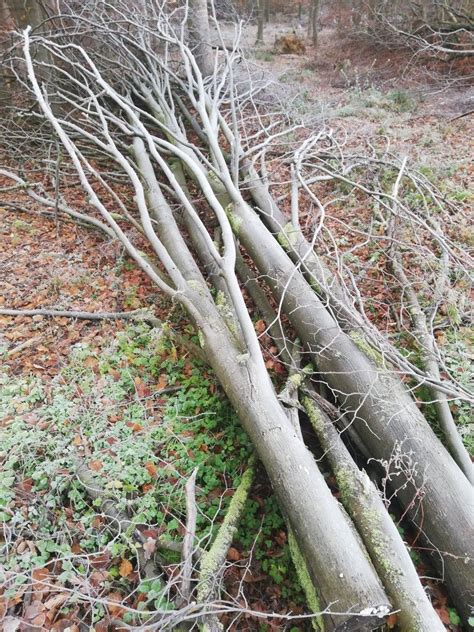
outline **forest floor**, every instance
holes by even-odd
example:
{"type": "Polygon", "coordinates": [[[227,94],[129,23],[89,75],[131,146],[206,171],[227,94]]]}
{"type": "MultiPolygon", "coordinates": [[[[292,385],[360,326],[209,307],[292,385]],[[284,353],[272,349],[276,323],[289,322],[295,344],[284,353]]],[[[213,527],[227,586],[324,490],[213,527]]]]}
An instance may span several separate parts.
{"type": "MultiPolygon", "coordinates": [[[[0,375],[0,455],[6,475],[0,486],[0,510],[4,521],[2,561],[10,582],[0,605],[0,614],[14,630],[54,630],[117,629],[117,619],[131,620],[130,611],[171,603],[172,594],[164,594],[161,580],[152,585],[140,580],[134,550],[126,534],[114,534],[74,476],[72,452],[78,452],[120,506],[130,507],[149,538],[181,539],[185,517],[183,486],[195,466],[200,467],[197,498],[201,515],[199,531],[203,547],[214,532],[249,457],[250,448],[212,375],[168,334],[163,335],[142,323],[35,317],[0,317],[0,352],[3,366],[0,375]]],[[[292,26],[276,23],[265,29],[266,44],[255,47],[253,25],[245,31],[243,44],[251,50],[251,62],[273,81],[274,98],[290,100],[295,110],[314,126],[324,124],[345,132],[354,144],[386,139],[393,153],[405,155],[442,189],[465,205],[472,201],[473,116],[454,119],[474,107],[474,90],[462,83],[464,68],[447,68],[413,59],[406,51],[380,49],[324,28],[317,53],[309,44],[302,55],[277,54],[273,41],[292,26]]],[[[15,189],[0,192],[0,307],[23,309],[42,308],[89,311],[125,311],[146,308],[181,334],[188,333],[183,315],[161,298],[143,274],[135,269],[117,247],[90,231],[70,224],[59,225],[38,215],[22,193],[15,189]]],[[[284,524],[263,473],[258,474],[241,527],[229,552],[224,578],[229,597],[256,613],[303,614],[304,599],[291,564],[284,524]]],[[[230,613],[225,620],[226,630],[307,630],[301,623],[276,617],[263,621],[248,613],[235,621],[230,613]]],[[[425,583],[448,630],[458,631],[457,616],[438,581],[427,579],[425,583]]],[[[169,581],[177,567],[177,560],[165,559],[162,564],[169,581]]],[[[270,360],[268,365],[277,380],[282,369],[270,360]]],[[[419,561],[420,574],[427,571],[419,561]]]]}

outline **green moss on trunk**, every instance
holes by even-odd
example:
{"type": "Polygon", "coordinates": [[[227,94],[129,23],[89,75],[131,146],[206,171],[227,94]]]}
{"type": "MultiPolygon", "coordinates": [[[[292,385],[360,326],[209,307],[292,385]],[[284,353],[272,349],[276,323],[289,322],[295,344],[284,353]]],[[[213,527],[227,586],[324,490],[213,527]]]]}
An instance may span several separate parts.
{"type": "MultiPolygon", "coordinates": [[[[322,612],[318,596],[315,588],[310,576],[306,563],[298,545],[292,529],[288,529],[288,542],[293,563],[295,567],[298,578],[306,596],[308,607],[314,613],[322,612]]],[[[325,628],[322,616],[318,615],[311,620],[313,628],[318,631],[323,632],[325,628]]]]}
{"type": "Polygon", "coordinates": [[[277,239],[279,243],[286,251],[293,250],[298,241],[299,233],[298,229],[295,228],[292,222],[288,222],[277,235],[277,239]]]}
{"type": "Polygon", "coordinates": [[[250,465],[242,477],[241,481],[232,498],[229,507],[215,539],[209,551],[203,555],[200,565],[200,578],[197,595],[199,602],[205,602],[211,595],[215,582],[215,578],[226,558],[228,549],[231,544],[246,502],[254,477],[254,466],[255,460],[251,459],[250,465]]]}

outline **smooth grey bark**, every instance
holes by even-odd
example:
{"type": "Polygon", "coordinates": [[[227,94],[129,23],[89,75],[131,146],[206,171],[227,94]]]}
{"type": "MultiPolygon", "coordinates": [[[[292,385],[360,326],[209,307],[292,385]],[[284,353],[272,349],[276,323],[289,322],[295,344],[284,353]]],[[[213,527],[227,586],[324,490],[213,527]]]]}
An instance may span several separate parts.
{"type": "MultiPolygon", "coordinates": [[[[390,473],[399,489],[398,496],[441,561],[439,565],[446,578],[450,591],[459,611],[467,620],[473,583],[472,528],[470,517],[474,508],[474,496],[472,487],[435,435],[398,378],[383,367],[376,366],[355,342],[365,347],[356,318],[352,318],[347,304],[337,282],[316,256],[312,256],[308,242],[280,215],[276,221],[273,215],[276,206],[268,201],[268,192],[259,189],[261,201],[267,202],[261,216],[275,228],[269,232],[252,209],[230,189],[229,199],[233,198],[233,225],[244,247],[290,320],[298,335],[313,356],[319,372],[323,375],[356,432],[373,458],[390,464],[398,451],[412,461],[413,485],[409,484],[404,472],[395,470],[392,464],[390,473]],[[342,331],[339,324],[313,290],[288,256],[285,250],[305,269],[300,256],[311,262],[311,276],[332,288],[326,300],[334,314],[341,314],[345,327],[355,340],[342,331]],[[272,232],[278,232],[279,247],[272,232]],[[456,529],[449,528],[456,523],[456,529]]],[[[251,177],[250,189],[255,200],[258,180],[251,177]]]]}
{"type": "Polygon", "coordinates": [[[297,435],[278,400],[269,376],[262,363],[257,362],[235,343],[224,320],[218,311],[206,284],[175,222],[171,210],[161,192],[149,158],[142,141],[137,139],[134,143],[135,154],[147,191],[147,196],[155,218],[157,234],[187,281],[188,287],[183,298],[195,308],[191,316],[201,333],[206,355],[252,442],[268,474],[281,507],[287,516],[306,561],[310,575],[319,593],[322,609],[329,606],[334,611],[346,614],[324,616],[327,630],[370,630],[389,610],[389,604],[381,583],[351,525],[342,512],[338,503],[331,493],[312,455],[297,435]]]}
{"type": "Polygon", "coordinates": [[[207,0],[188,0],[188,19],[189,47],[193,52],[202,75],[205,77],[212,75],[214,70],[214,56],[211,44],[209,21],[207,4],[207,0]]]}
{"type": "Polygon", "coordinates": [[[265,185],[252,165],[246,161],[242,170],[242,176],[263,221],[269,230],[276,236],[286,233],[285,244],[287,253],[295,264],[299,264],[305,277],[320,297],[324,297],[324,304],[343,328],[350,330],[361,326],[362,322],[355,312],[335,275],[314,251],[313,247],[304,236],[300,228],[295,226],[287,219],[273,199],[265,185]]]}
{"type": "Polygon", "coordinates": [[[459,612],[466,620],[470,616],[469,604],[473,602],[474,570],[473,531],[474,495],[472,486],[438,439],[398,378],[383,367],[377,367],[339,326],[282,248],[277,245],[273,236],[249,206],[242,202],[234,204],[234,225],[238,231],[238,237],[276,298],[316,363],[318,371],[323,375],[342,409],[351,421],[372,457],[389,465],[393,483],[399,488],[397,495],[438,559],[452,598],[459,612]],[[393,460],[398,450],[411,460],[410,468],[411,484],[404,472],[395,468],[393,460]]]}
{"type": "Polygon", "coordinates": [[[366,473],[360,470],[355,463],[332,422],[309,395],[303,395],[302,400],[315,432],[335,475],[341,494],[342,503],[356,526],[390,597],[397,612],[397,622],[400,632],[444,632],[445,628],[429,600],[424,590],[406,547],[376,488],[366,473]]]}
{"type": "MultiPolygon", "coordinates": [[[[307,560],[311,576],[318,581],[323,601],[332,603],[335,609],[356,611],[380,605],[386,607],[386,599],[377,577],[347,522],[343,519],[337,503],[330,493],[311,455],[293,429],[277,399],[259,352],[255,353],[251,343],[247,349],[240,347],[229,333],[229,328],[219,312],[199,271],[184,242],[158,186],[140,136],[136,136],[135,149],[144,181],[148,188],[149,210],[145,205],[141,194],[137,199],[150,242],[176,286],[173,296],[185,306],[200,331],[204,348],[215,371],[255,445],[271,479],[282,508],[288,516],[307,560]],[[155,211],[158,240],[148,215],[148,210],[155,211]]],[[[337,370],[329,363],[328,351],[340,356],[341,352],[332,348],[333,338],[340,335],[339,329],[320,301],[309,310],[309,331],[301,312],[301,303],[317,297],[286,255],[250,208],[244,204],[234,210],[235,218],[242,224],[240,232],[257,227],[254,237],[259,240],[260,256],[270,255],[269,270],[284,306],[288,294],[295,304],[296,321],[305,332],[304,339],[325,373],[337,370]],[[313,311],[320,311],[321,315],[315,322],[313,311]],[[293,288],[293,279],[298,281],[298,287],[293,288]],[[317,321],[316,332],[311,328],[317,321]]],[[[344,383],[338,395],[342,395],[347,409],[362,405],[351,397],[366,399],[371,396],[370,384],[361,383],[361,390],[353,380],[348,392],[344,383]]],[[[340,625],[347,629],[367,629],[370,620],[347,614],[340,617],[328,616],[328,627],[336,628],[340,625]]],[[[35,94],[51,120],[52,116],[47,107],[39,87],[35,82],[35,94]]],[[[70,147],[70,142],[56,121],[55,128],[66,147],[70,147]]],[[[372,378],[379,375],[377,368],[369,363],[367,371],[372,378]]],[[[77,155],[70,151],[77,171],[82,174],[77,155]]],[[[151,277],[151,273],[138,255],[134,258],[151,277]]],[[[109,221],[119,236],[120,229],[111,217],[109,221]]],[[[91,187],[83,174],[82,181],[88,191],[91,187]]],[[[32,77],[31,60],[28,56],[30,73],[32,77]]],[[[255,261],[263,265],[254,252],[255,261]]],[[[161,287],[159,278],[155,275],[157,285],[161,287]]],[[[154,144],[148,139],[151,152],[154,144]]],[[[353,343],[348,352],[356,349],[353,343]]],[[[235,290],[235,283],[228,287],[235,290]]],[[[388,393],[383,392],[383,401],[388,393]]]]}
{"type": "Polygon", "coordinates": [[[310,452],[296,434],[277,399],[268,375],[252,377],[256,370],[247,360],[243,367],[238,356],[211,325],[203,330],[206,342],[205,348],[211,364],[259,455],[272,483],[278,501],[289,521],[307,564],[309,572],[319,594],[322,608],[332,603],[332,609],[341,613],[350,609],[355,613],[340,616],[328,615],[324,617],[327,630],[349,629],[354,630],[369,630],[381,620],[377,617],[360,617],[355,614],[367,608],[381,608],[381,613],[387,613],[388,602],[380,583],[366,557],[349,523],[341,513],[337,502],[329,490],[310,452]]]}

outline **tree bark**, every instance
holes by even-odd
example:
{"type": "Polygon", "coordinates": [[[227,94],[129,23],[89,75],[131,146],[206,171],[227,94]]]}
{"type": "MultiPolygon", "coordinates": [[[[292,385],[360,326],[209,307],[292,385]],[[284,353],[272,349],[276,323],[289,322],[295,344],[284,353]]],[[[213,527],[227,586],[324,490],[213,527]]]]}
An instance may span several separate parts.
{"type": "MultiPolygon", "coordinates": [[[[200,563],[197,597],[198,603],[205,603],[211,601],[214,596],[218,594],[219,584],[229,548],[231,545],[236,532],[247,501],[249,492],[254,479],[255,467],[255,459],[252,457],[248,467],[244,473],[240,483],[233,495],[224,519],[210,548],[201,558],[200,563]]],[[[211,615],[206,617],[200,632],[222,632],[223,628],[216,616],[211,615]]]]}
{"type": "Polygon", "coordinates": [[[36,26],[46,17],[40,2],[37,0],[6,0],[5,4],[7,5],[11,15],[17,24],[18,28],[23,29],[30,25],[34,28],[36,26]]]}
{"type": "Polygon", "coordinates": [[[312,42],[315,47],[317,47],[318,41],[319,25],[318,25],[320,10],[320,0],[312,0],[312,9],[311,13],[312,29],[312,42]]]}
{"type": "Polygon", "coordinates": [[[257,0],[257,28],[256,43],[263,43],[263,39],[265,16],[265,0],[257,0]]]}
{"type": "MultiPolygon", "coordinates": [[[[435,555],[439,555],[448,587],[458,610],[467,621],[469,614],[468,604],[472,603],[474,562],[472,547],[473,539],[472,517],[474,509],[474,495],[472,486],[438,439],[397,377],[381,366],[376,366],[357,345],[354,339],[364,346],[357,332],[353,332],[354,340],[344,333],[286,254],[253,211],[242,200],[234,205],[239,238],[308,350],[342,408],[350,419],[372,457],[391,465],[390,474],[398,489],[398,497],[410,513],[414,523],[426,537],[435,555]],[[411,462],[412,485],[405,473],[394,468],[393,459],[399,449],[411,462]]],[[[280,240],[284,243],[288,238],[280,233],[280,240]]]]}
{"type": "MultiPolygon", "coordinates": [[[[262,220],[272,234],[277,235],[284,230],[290,233],[291,247],[287,248],[287,254],[295,264],[301,264],[301,269],[308,282],[319,295],[324,298],[324,303],[332,315],[344,329],[350,330],[362,326],[362,321],[358,319],[339,282],[335,275],[314,251],[312,246],[304,236],[300,228],[290,223],[273,199],[257,173],[250,163],[245,162],[242,169],[242,176],[256,206],[262,220]]],[[[290,245],[286,240],[286,246],[290,245]]]]}
{"type": "Polygon", "coordinates": [[[444,632],[445,628],[430,602],[421,583],[406,547],[377,490],[365,472],[361,471],[354,462],[340,436],[331,421],[310,396],[305,395],[302,400],[321,447],[330,463],[340,489],[342,502],[360,533],[377,571],[385,586],[397,612],[397,624],[401,632],[444,632]]]}
{"type": "MultiPolygon", "coordinates": [[[[222,195],[225,188],[232,203],[229,207],[234,230],[304,344],[312,355],[316,365],[372,457],[390,465],[389,476],[399,489],[398,496],[434,552],[440,556],[442,571],[459,612],[467,619],[469,615],[467,604],[471,598],[474,563],[471,547],[473,535],[471,517],[474,506],[473,488],[437,438],[399,379],[384,366],[377,366],[373,361],[358,328],[351,329],[351,317],[345,317],[345,324],[350,336],[343,331],[285,252],[294,252],[294,227],[288,222],[279,226],[278,243],[228,178],[224,177],[223,184],[216,185],[222,195]],[[399,454],[405,462],[409,461],[410,471],[405,472],[396,467],[399,454]],[[456,523],[457,529],[449,528],[456,523]]],[[[261,214],[271,223],[272,205],[267,205],[267,215],[261,214]]],[[[335,309],[340,309],[343,301],[335,300],[335,309]]],[[[320,274],[326,280],[326,273],[322,267],[320,274]]],[[[347,303],[342,312],[347,313],[347,303]]]]}
{"type": "Polygon", "coordinates": [[[296,434],[277,399],[268,375],[255,375],[258,371],[247,361],[242,368],[238,355],[211,328],[204,332],[208,357],[267,471],[280,505],[287,516],[307,564],[311,578],[319,594],[321,609],[329,605],[339,613],[352,609],[354,615],[324,615],[326,629],[370,630],[373,624],[380,622],[379,616],[365,617],[356,615],[369,607],[382,614],[387,614],[388,603],[382,588],[349,523],[341,513],[337,502],[330,492],[310,452],[296,434]]]}
{"type": "MultiPolygon", "coordinates": [[[[392,239],[390,266],[402,289],[407,301],[407,308],[415,330],[414,332],[424,366],[427,373],[439,381],[441,376],[436,356],[436,346],[434,336],[429,330],[428,322],[417,295],[405,273],[402,256],[398,251],[396,245],[397,231],[393,226],[393,234],[388,234],[392,239]]],[[[474,468],[467,450],[464,445],[455,425],[450,409],[446,395],[436,390],[436,388],[430,388],[439,423],[443,431],[446,444],[456,462],[462,470],[472,485],[474,485],[474,468]]]]}
{"type": "MultiPolygon", "coordinates": [[[[268,472],[278,500],[302,551],[312,582],[317,584],[322,608],[329,605],[337,614],[324,614],[327,630],[369,630],[388,610],[388,601],[378,578],[350,522],[330,492],[315,461],[291,424],[277,397],[265,366],[251,319],[235,276],[235,252],[231,225],[293,326],[350,422],[357,429],[371,455],[387,464],[392,483],[401,488],[398,495],[422,532],[443,557],[447,580],[461,614],[466,614],[472,561],[467,549],[471,541],[470,508],[472,488],[429,427],[399,380],[367,356],[356,344],[364,345],[347,320],[347,328],[354,338],[345,333],[284,250],[292,250],[292,232],[280,226],[279,243],[243,198],[238,187],[238,141],[232,146],[234,162],[231,175],[220,147],[218,105],[211,101],[197,71],[189,86],[178,80],[180,94],[186,93],[198,120],[202,121],[206,150],[194,147],[174,115],[173,74],[157,66],[150,71],[149,83],[173,124],[157,121],[176,138],[174,144],[146,128],[145,118],[127,96],[121,96],[97,69],[85,72],[84,92],[98,116],[89,119],[95,136],[76,119],[72,133],[67,120],[57,120],[36,78],[26,30],[24,50],[28,76],[40,107],[65,147],[91,203],[130,254],[155,284],[186,309],[199,332],[200,342],[214,370],[268,472]],[[83,158],[83,149],[75,146],[76,138],[100,147],[128,178],[143,230],[139,239],[147,238],[150,249],[164,266],[167,276],[163,281],[131,241],[102,200],[97,169],[83,158]],[[155,175],[155,167],[165,176],[201,238],[224,280],[242,335],[236,335],[212,294],[177,225],[155,175]],[[223,234],[223,246],[213,244],[208,229],[175,178],[168,163],[170,154],[187,165],[223,234]],[[99,93],[113,100],[121,114],[107,113],[123,133],[117,145],[102,106],[95,95],[99,93]],[[233,203],[224,209],[212,190],[211,179],[222,183],[233,203]],[[399,470],[394,455],[401,461],[406,470],[399,470]],[[133,147],[122,148],[129,138],[133,147]]],[[[178,39],[177,44],[183,51],[185,44],[178,39]]]]}
{"type": "Polygon", "coordinates": [[[191,255],[160,190],[148,155],[141,140],[134,141],[136,159],[146,186],[150,206],[155,206],[156,229],[162,243],[172,255],[173,260],[187,280],[186,301],[195,307],[191,317],[200,331],[205,353],[266,469],[281,507],[287,516],[306,561],[310,575],[319,593],[322,609],[329,606],[341,615],[324,615],[326,630],[368,630],[389,611],[389,604],[379,580],[360,542],[330,491],[312,455],[296,434],[279,402],[263,362],[251,357],[245,350],[237,346],[216,307],[203,278],[191,255]]]}
{"type": "Polygon", "coordinates": [[[212,75],[214,71],[214,56],[211,44],[209,21],[207,5],[207,0],[188,0],[188,17],[189,47],[194,53],[198,67],[204,77],[212,75]]]}

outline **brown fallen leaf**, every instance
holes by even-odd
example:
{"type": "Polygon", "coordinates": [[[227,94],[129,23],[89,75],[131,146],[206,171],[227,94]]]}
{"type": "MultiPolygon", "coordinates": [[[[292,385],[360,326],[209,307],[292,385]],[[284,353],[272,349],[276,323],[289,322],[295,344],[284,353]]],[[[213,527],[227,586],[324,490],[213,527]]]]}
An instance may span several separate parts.
{"type": "Polygon", "coordinates": [[[58,609],[64,605],[70,597],[70,593],[61,593],[54,596],[47,600],[44,604],[44,608],[46,611],[49,622],[53,622],[56,616],[58,609]]]}
{"type": "Polygon", "coordinates": [[[126,610],[120,605],[123,599],[123,597],[119,592],[115,591],[110,593],[107,598],[108,600],[108,609],[111,615],[115,617],[120,617],[126,610]]]}
{"type": "Polygon", "coordinates": [[[128,560],[124,559],[123,558],[119,567],[119,573],[121,577],[125,578],[130,575],[133,571],[133,567],[132,563],[128,560]]]}
{"type": "Polygon", "coordinates": [[[93,568],[98,569],[104,569],[108,567],[110,563],[111,556],[110,551],[106,550],[101,553],[99,553],[90,558],[90,563],[93,568]]]}
{"type": "Polygon", "coordinates": [[[158,472],[156,465],[150,461],[150,462],[145,463],[145,465],[144,466],[146,470],[151,477],[156,477],[158,472]]]}
{"type": "Polygon", "coordinates": [[[83,365],[87,367],[87,368],[94,369],[98,367],[98,360],[92,356],[89,356],[83,361],[83,365]]]}
{"type": "Polygon", "coordinates": [[[261,573],[257,573],[253,574],[249,569],[243,569],[243,571],[242,580],[247,583],[254,583],[265,580],[267,577],[266,575],[261,573]]]}
{"type": "Polygon", "coordinates": [[[49,570],[45,567],[41,568],[35,568],[32,572],[32,580],[33,578],[32,586],[33,590],[43,590],[46,588],[45,583],[47,583],[49,579],[49,570]]]}
{"type": "Polygon", "coordinates": [[[50,629],[55,632],[80,632],[80,627],[68,618],[58,620],[52,625],[50,629]]]}
{"type": "Polygon", "coordinates": [[[161,374],[158,381],[156,385],[156,389],[158,390],[162,390],[166,387],[168,383],[168,379],[166,374],[161,374]]]}
{"type": "Polygon", "coordinates": [[[262,320],[258,320],[255,324],[255,329],[258,333],[262,333],[265,331],[266,327],[266,325],[264,321],[262,320]]]}
{"type": "Polygon", "coordinates": [[[24,614],[24,618],[32,624],[39,627],[43,626],[43,625],[46,620],[46,615],[44,611],[45,607],[41,601],[35,600],[25,609],[24,614]]]}
{"type": "Polygon", "coordinates": [[[132,422],[127,422],[127,427],[131,428],[133,432],[140,432],[143,430],[143,426],[141,424],[132,422]]]}
{"type": "Polygon", "coordinates": [[[104,570],[99,571],[98,569],[97,571],[93,571],[90,576],[89,580],[92,586],[97,587],[101,585],[103,583],[108,579],[109,575],[108,571],[104,570]]]}

